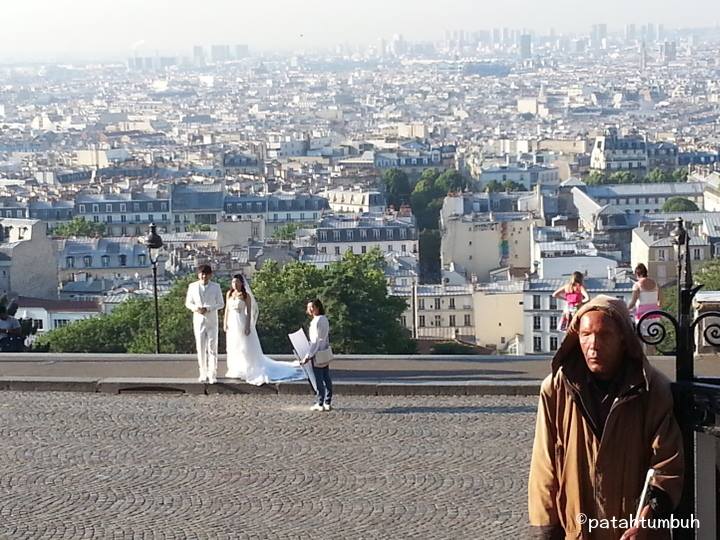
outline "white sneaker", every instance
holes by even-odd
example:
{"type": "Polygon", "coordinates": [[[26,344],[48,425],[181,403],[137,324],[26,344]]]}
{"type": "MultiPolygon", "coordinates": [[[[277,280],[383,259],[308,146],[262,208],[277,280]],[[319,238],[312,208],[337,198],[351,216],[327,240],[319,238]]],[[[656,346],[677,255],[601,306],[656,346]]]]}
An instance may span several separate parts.
{"type": "Polygon", "coordinates": [[[215,377],[211,377],[208,379],[208,383],[211,384],[216,384],[217,381],[215,377]]]}
{"type": "Polygon", "coordinates": [[[328,412],[332,410],[332,408],[331,404],[324,404],[323,406],[323,410],[328,412]]]}
{"type": "Polygon", "coordinates": [[[201,383],[207,382],[206,381],[206,377],[202,376],[198,377],[198,382],[201,383]]]}
{"type": "Polygon", "coordinates": [[[321,412],[325,410],[323,406],[324,405],[316,404],[309,409],[312,411],[319,411],[321,412]]]}

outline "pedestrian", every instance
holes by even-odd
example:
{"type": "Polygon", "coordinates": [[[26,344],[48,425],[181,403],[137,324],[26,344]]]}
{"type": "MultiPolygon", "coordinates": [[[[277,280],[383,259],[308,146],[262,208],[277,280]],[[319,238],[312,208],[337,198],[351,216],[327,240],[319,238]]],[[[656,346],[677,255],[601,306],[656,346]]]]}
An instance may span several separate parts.
{"type": "Polygon", "coordinates": [[[557,329],[560,331],[566,331],[574,314],[582,303],[589,301],[589,295],[583,284],[584,280],[584,276],[581,272],[575,271],[572,274],[568,282],[556,290],[553,294],[554,298],[565,300],[565,307],[557,329]]]}
{"type": "Polygon", "coordinates": [[[188,286],[185,305],[193,314],[193,329],[195,337],[199,369],[199,382],[207,382],[213,385],[216,381],[218,348],[218,311],[224,308],[223,294],[219,285],[211,281],[212,275],[212,268],[205,263],[198,268],[198,280],[188,286]]]}
{"type": "MultiPolygon", "coordinates": [[[[635,310],[635,324],[648,312],[659,309],[661,302],[660,289],[656,281],[648,276],[648,270],[645,264],[639,263],[634,270],[637,281],[633,286],[631,299],[627,306],[629,310],[635,310]]],[[[647,318],[655,318],[657,317],[651,316],[647,318]]]]}
{"type": "Polygon", "coordinates": [[[330,345],[329,333],[330,329],[323,304],[318,298],[307,303],[306,310],[307,314],[312,317],[309,330],[310,349],[303,359],[304,362],[311,361],[316,381],[316,403],[310,408],[314,411],[332,411],[332,383],[329,366],[333,358],[333,354],[330,345]]]}
{"type": "Polygon", "coordinates": [[[634,332],[625,302],[601,294],[579,310],[569,327],[567,335],[552,362],[552,373],[546,377],[541,386],[529,480],[528,496],[531,537],[545,539],[576,538],[606,540],[638,538],[670,538],[668,530],[605,527],[589,530],[590,520],[615,520],[616,527],[628,522],[636,512],[648,470],[654,469],[647,502],[642,511],[643,517],[656,520],[668,517],[679,502],[682,489],[684,467],[682,437],[673,413],[673,400],[669,380],[650,365],[634,332]]]}

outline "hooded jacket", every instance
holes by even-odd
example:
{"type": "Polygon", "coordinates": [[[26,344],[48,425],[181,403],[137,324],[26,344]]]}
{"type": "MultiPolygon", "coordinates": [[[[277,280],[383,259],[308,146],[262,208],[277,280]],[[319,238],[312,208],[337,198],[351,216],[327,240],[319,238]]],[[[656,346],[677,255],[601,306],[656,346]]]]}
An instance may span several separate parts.
{"type": "MultiPolygon", "coordinates": [[[[654,468],[657,473],[651,483],[662,497],[668,499],[673,509],[677,506],[682,491],[683,471],[683,451],[681,433],[673,414],[673,402],[669,380],[650,365],[633,330],[629,313],[623,301],[601,295],[582,307],[572,320],[567,335],[552,362],[552,373],[542,382],[529,480],[529,514],[531,537],[546,539],[618,539],[626,529],[594,529],[591,534],[587,525],[580,524],[578,515],[582,513],[589,518],[627,520],[635,514],[648,468],[654,468]],[[578,328],[581,317],[592,310],[600,310],[614,319],[621,330],[625,348],[625,367],[615,381],[615,397],[603,426],[597,426],[592,414],[589,396],[589,373],[579,342],[578,328]]],[[[669,538],[668,531],[650,531],[649,538],[669,538]]]]}

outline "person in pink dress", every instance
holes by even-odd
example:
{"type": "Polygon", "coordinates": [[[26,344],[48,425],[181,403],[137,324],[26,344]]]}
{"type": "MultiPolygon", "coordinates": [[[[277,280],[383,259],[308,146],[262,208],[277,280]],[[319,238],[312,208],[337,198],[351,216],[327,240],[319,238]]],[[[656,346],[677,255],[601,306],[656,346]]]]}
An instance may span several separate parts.
{"type": "Polygon", "coordinates": [[[566,330],[574,314],[582,303],[589,301],[590,297],[583,284],[584,276],[581,272],[575,271],[571,276],[568,282],[553,293],[553,297],[564,300],[566,304],[561,318],[558,325],[558,330],[562,331],[566,330]]]}

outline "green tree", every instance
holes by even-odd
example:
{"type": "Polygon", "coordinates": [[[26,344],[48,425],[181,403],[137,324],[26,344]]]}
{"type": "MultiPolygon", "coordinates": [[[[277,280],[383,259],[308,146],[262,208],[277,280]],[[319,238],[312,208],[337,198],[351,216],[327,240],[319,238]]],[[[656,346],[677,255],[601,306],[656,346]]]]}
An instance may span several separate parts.
{"type": "Polygon", "coordinates": [[[435,181],[435,186],[437,190],[446,194],[450,192],[455,192],[464,190],[468,185],[467,180],[456,170],[452,169],[448,169],[441,174],[435,181]]]}
{"type": "Polygon", "coordinates": [[[672,197],[665,202],[662,208],[662,212],[691,212],[698,211],[699,209],[696,204],[688,199],[680,197],[672,197]]]}
{"type": "Polygon", "coordinates": [[[614,184],[625,184],[638,182],[636,176],[632,173],[628,171],[618,171],[611,174],[608,178],[607,183],[614,184]]]}
{"type": "Polygon", "coordinates": [[[409,178],[405,172],[399,169],[390,169],[384,172],[382,180],[387,194],[387,204],[393,206],[397,209],[404,203],[408,203],[411,190],[409,178]]]}
{"type": "Polygon", "coordinates": [[[420,232],[419,237],[419,258],[420,274],[424,283],[438,283],[441,278],[441,260],[440,256],[441,242],[441,238],[440,231],[436,229],[425,229],[420,232]]]}
{"type": "Polygon", "coordinates": [[[653,169],[647,174],[646,181],[653,183],[659,183],[668,181],[668,175],[663,170],[659,169],[653,169]]]}
{"type": "Polygon", "coordinates": [[[591,171],[588,175],[583,181],[588,185],[596,185],[605,184],[606,180],[605,176],[602,172],[598,171],[591,171]]]}
{"type": "Polygon", "coordinates": [[[77,217],[67,223],[59,225],[54,229],[53,234],[60,237],[99,237],[105,235],[105,225],[101,223],[88,222],[83,217],[77,217]]]}
{"type": "Polygon", "coordinates": [[[679,182],[687,182],[688,177],[688,173],[689,173],[687,168],[679,168],[675,170],[674,170],[671,176],[672,176],[673,180],[679,182]]]}
{"type": "Polygon", "coordinates": [[[274,240],[290,241],[295,240],[296,234],[300,227],[298,224],[292,223],[287,224],[283,225],[274,230],[272,236],[274,240]]]}

